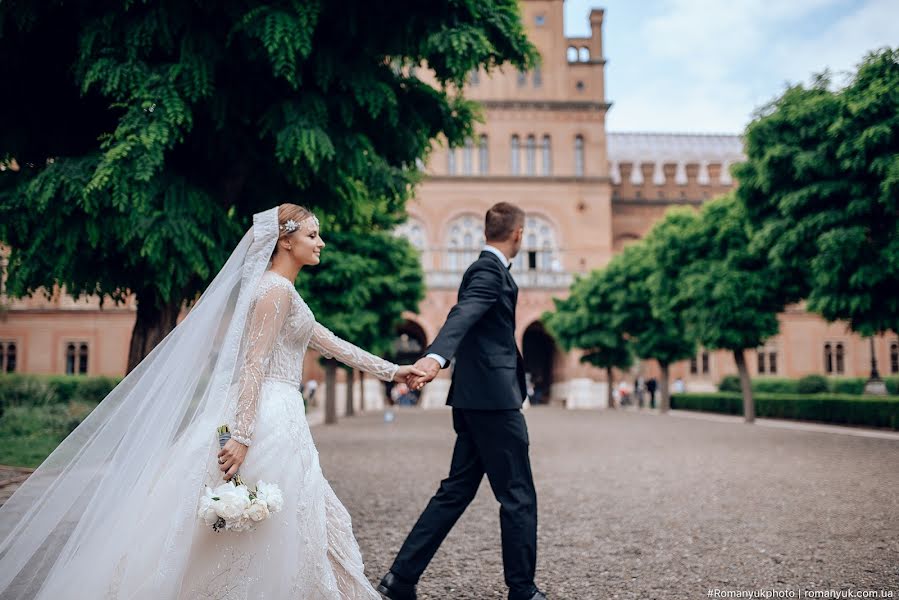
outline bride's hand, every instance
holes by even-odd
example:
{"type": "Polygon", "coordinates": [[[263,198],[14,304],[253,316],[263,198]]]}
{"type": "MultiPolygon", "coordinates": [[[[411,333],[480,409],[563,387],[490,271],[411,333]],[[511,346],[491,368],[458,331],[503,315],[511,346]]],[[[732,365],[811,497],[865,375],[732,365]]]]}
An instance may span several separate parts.
{"type": "Polygon", "coordinates": [[[228,482],[238,470],[245,458],[248,447],[238,442],[233,439],[229,439],[225,444],[218,454],[219,469],[225,473],[223,478],[228,482]]]}
{"type": "Polygon", "coordinates": [[[404,365],[399,367],[393,380],[395,382],[405,382],[410,375],[424,377],[427,375],[425,372],[413,365],[404,365]]]}

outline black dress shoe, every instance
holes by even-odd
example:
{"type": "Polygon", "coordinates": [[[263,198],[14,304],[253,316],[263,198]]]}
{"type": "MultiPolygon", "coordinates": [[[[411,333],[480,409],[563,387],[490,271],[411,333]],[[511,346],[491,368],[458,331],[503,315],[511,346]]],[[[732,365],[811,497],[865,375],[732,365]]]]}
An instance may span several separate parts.
{"type": "Polygon", "coordinates": [[[402,580],[392,572],[388,572],[383,578],[376,589],[381,594],[390,600],[417,600],[415,585],[402,580]]]}
{"type": "Polygon", "coordinates": [[[538,590],[535,593],[529,600],[547,600],[546,596],[542,591],[538,590]]]}

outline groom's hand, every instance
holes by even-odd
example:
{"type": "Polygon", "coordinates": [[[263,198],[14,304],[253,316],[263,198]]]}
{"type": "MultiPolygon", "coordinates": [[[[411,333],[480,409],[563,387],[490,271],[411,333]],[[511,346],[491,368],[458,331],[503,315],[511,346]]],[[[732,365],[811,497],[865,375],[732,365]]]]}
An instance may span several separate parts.
{"type": "Polygon", "coordinates": [[[410,375],[406,382],[410,389],[417,390],[422,389],[425,384],[431,381],[436,377],[440,370],[440,366],[438,362],[432,358],[428,357],[422,357],[413,366],[426,374],[422,376],[410,375]]]}

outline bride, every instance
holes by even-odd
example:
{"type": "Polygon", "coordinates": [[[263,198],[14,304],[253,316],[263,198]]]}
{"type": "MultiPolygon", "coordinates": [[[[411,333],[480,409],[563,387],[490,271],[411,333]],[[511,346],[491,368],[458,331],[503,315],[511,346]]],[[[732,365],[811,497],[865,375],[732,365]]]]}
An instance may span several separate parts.
{"type": "Polygon", "coordinates": [[[186,318],[104,400],[46,460],[0,510],[0,598],[169,599],[380,599],[364,575],[362,558],[346,511],[323,476],[304,412],[300,390],[303,360],[307,347],[389,382],[421,374],[414,367],[393,365],[341,339],[319,324],[293,284],[301,267],[318,264],[323,244],[316,216],[301,206],[285,204],[254,216],[254,224],[186,318]],[[251,487],[259,480],[277,484],[283,492],[284,508],[248,532],[214,532],[196,513],[203,487],[215,487],[238,472],[251,487]],[[232,438],[219,450],[216,427],[228,422],[232,438]]]}

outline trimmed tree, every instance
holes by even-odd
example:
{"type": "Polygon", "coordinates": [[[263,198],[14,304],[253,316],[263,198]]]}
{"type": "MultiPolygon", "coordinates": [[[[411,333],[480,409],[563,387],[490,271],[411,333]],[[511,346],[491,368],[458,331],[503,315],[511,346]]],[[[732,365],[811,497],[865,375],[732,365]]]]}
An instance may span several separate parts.
{"type": "Polygon", "coordinates": [[[134,293],[138,306],[129,359],[129,371],[173,328],[178,312],[204,289],[256,212],[283,201],[298,201],[333,217],[336,223],[364,231],[389,229],[402,220],[405,204],[420,176],[416,162],[425,158],[439,135],[458,145],[471,132],[478,108],[458,92],[468,73],[477,68],[490,70],[507,61],[524,70],[536,61],[537,52],[528,41],[515,0],[442,3],[398,1],[388,3],[315,1],[186,3],[164,1],[96,3],[56,1],[0,4],[0,79],[6,84],[0,102],[0,239],[11,247],[7,287],[9,295],[22,296],[60,284],[72,295],[95,294],[120,301],[134,293]],[[437,81],[436,88],[415,76],[415,66],[426,65],[437,81]]]}
{"type": "Polygon", "coordinates": [[[764,256],[749,251],[750,231],[743,205],[730,194],[705,204],[699,213],[686,209],[671,211],[653,230],[648,239],[653,257],[659,267],[651,277],[652,287],[660,292],[652,297],[654,310],[659,316],[677,314],[682,315],[687,336],[706,348],[729,350],[734,356],[741,383],[745,421],[754,422],[755,414],[750,378],[745,358],[745,350],[757,347],[778,331],[779,285],[764,256]]]}
{"type": "Polygon", "coordinates": [[[603,271],[595,271],[585,278],[579,278],[572,284],[569,297],[565,299],[554,299],[555,311],[544,313],[542,320],[567,351],[576,348],[585,351],[580,361],[604,369],[607,374],[607,403],[610,408],[614,408],[613,383],[613,368],[626,369],[632,365],[633,357],[627,342],[621,331],[616,328],[611,317],[614,309],[610,283],[603,271]]]}
{"type": "MultiPolygon", "coordinates": [[[[328,245],[323,252],[321,264],[309,270],[308,274],[301,272],[298,289],[318,320],[337,335],[376,355],[385,355],[390,351],[403,311],[417,312],[419,303],[424,296],[423,277],[418,253],[406,239],[381,232],[361,233],[336,229],[330,232],[326,227],[322,233],[328,245]]],[[[325,423],[336,423],[336,371],[338,363],[335,359],[323,359],[326,373],[325,423]]],[[[347,381],[347,408],[353,404],[353,370],[349,369],[347,381]]]]}
{"type": "MultiPolygon", "coordinates": [[[[736,192],[758,232],[756,246],[765,249],[773,267],[784,270],[782,300],[789,303],[806,297],[808,307],[829,321],[844,320],[860,335],[869,336],[899,330],[899,50],[885,49],[868,55],[846,87],[834,91],[827,75],[818,76],[811,86],[793,86],[761,112],[746,130],[747,161],[733,169],[741,184],[736,192]]],[[[877,374],[872,351],[872,380],[877,374]]]]}
{"type": "Polygon", "coordinates": [[[608,317],[612,322],[611,326],[622,333],[628,340],[636,357],[658,361],[661,373],[659,409],[664,413],[670,408],[669,375],[670,364],[690,358],[695,352],[695,342],[687,336],[682,317],[671,310],[665,313],[665,318],[659,318],[653,313],[651,299],[653,292],[650,282],[651,276],[657,267],[647,244],[642,241],[625,248],[623,252],[612,259],[605,269],[605,276],[609,282],[612,310],[608,317]]]}

